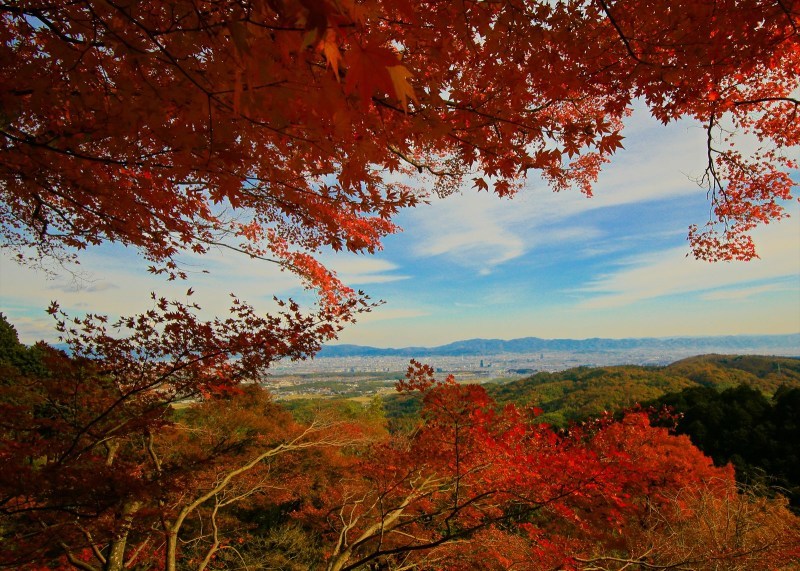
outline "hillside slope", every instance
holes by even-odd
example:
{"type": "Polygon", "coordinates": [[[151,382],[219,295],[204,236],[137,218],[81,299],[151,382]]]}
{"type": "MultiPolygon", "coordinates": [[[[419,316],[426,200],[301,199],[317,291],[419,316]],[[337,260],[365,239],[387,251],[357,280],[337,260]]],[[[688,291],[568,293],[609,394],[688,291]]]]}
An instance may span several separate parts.
{"type": "Polygon", "coordinates": [[[605,411],[616,411],[656,399],[665,394],[697,386],[712,387],[720,390],[744,384],[770,396],[781,386],[800,387],[800,359],[757,356],[704,355],[681,360],[665,367],[620,366],[614,367],[581,367],[554,373],[538,373],[530,377],[501,385],[486,385],[488,391],[498,402],[537,406],[543,410],[542,421],[562,425],[572,420],[579,420],[600,415],[605,411]]]}

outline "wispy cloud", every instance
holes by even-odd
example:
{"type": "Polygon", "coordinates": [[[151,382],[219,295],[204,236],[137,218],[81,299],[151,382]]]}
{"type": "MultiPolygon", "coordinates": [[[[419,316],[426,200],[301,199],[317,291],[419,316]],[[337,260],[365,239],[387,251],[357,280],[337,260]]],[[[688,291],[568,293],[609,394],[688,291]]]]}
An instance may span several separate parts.
{"type": "Polygon", "coordinates": [[[524,239],[513,232],[498,225],[496,221],[486,217],[475,217],[470,220],[461,218],[467,228],[455,230],[451,233],[429,235],[429,239],[418,243],[417,252],[423,256],[445,256],[462,265],[475,268],[484,275],[488,275],[493,267],[522,256],[526,251],[524,239]]]}
{"type": "Polygon", "coordinates": [[[91,249],[82,256],[78,273],[50,279],[45,275],[31,268],[20,266],[7,258],[0,257],[0,305],[24,336],[27,343],[43,338],[50,340],[54,339],[53,322],[43,313],[49,302],[55,300],[70,314],[79,315],[87,311],[116,317],[138,313],[152,308],[151,292],[169,299],[190,300],[197,303],[203,308],[202,317],[207,318],[228,313],[231,300],[228,294],[233,292],[242,299],[253,304],[257,311],[265,313],[274,308],[272,296],[297,295],[301,290],[297,279],[292,274],[280,271],[274,264],[253,262],[242,256],[212,253],[202,268],[209,268],[211,273],[202,273],[200,266],[189,268],[194,272],[189,283],[178,280],[169,283],[163,277],[147,274],[145,263],[132,251],[114,246],[91,249]],[[186,294],[189,286],[196,292],[190,299],[186,294]]]}
{"type": "Polygon", "coordinates": [[[729,289],[711,292],[701,295],[701,299],[710,301],[733,300],[743,300],[767,293],[787,291],[800,291],[800,287],[789,288],[776,284],[744,288],[729,289]]]}
{"type": "Polygon", "coordinates": [[[48,289],[55,291],[53,292],[76,293],[80,292],[89,293],[96,293],[116,289],[120,289],[120,286],[107,280],[94,278],[88,279],[84,279],[78,277],[68,280],[61,278],[49,283],[48,289]]]}
{"type": "Polygon", "coordinates": [[[796,221],[789,219],[762,229],[756,238],[762,258],[745,263],[724,263],[710,264],[687,257],[685,248],[677,248],[640,255],[622,262],[617,269],[597,277],[580,290],[589,297],[579,304],[583,309],[594,309],[625,306],[644,299],[695,292],[704,292],[705,299],[731,299],[730,293],[710,291],[738,287],[746,296],[776,288],[774,284],[749,285],[746,289],[739,286],[787,278],[797,280],[800,275],[800,259],[797,255],[798,235],[796,221]]]}
{"type": "Polygon", "coordinates": [[[324,261],[328,266],[336,271],[339,278],[346,284],[355,285],[386,283],[410,279],[408,275],[393,273],[400,268],[397,264],[379,258],[342,254],[326,256],[324,261]]]}
{"type": "Polygon", "coordinates": [[[359,317],[359,323],[372,323],[381,321],[405,319],[410,319],[427,316],[429,312],[422,309],[414,308],[395,308],[382,306],[374,309],[370,312],[359,317]]]}
{"type": "MultiPolygon", "coordinates": [[[[496,267],[526,255],[534,250],[568,242],[582,243],[580,252],[584,255],[600,255],[610,251],[612,244],[596,245],[591,242],[604,234],[600,229],[588,226],[576,226],[571,219],[594,210],[702,194],[692,179],[702,173],[704,136],[701,127],[687,121],[664,127],[651,118],[640,108],[630,119],[626,128],[626,148],[621,150],[605,168],[595,188],[594,196],[589,199],[576,190],[554,193],[538,178],[532,176],[524,189],[511,200],[500,200],[495,196],[466,187],[462,192],[419,208],[404,219],[403,224],[408,230],[406,241],[413,243],[412,252],[421,257],[441,257],[483,275],[491,274],[496,267]]],[[[687,218],[682,228],[701,221],[687,218]]]]}

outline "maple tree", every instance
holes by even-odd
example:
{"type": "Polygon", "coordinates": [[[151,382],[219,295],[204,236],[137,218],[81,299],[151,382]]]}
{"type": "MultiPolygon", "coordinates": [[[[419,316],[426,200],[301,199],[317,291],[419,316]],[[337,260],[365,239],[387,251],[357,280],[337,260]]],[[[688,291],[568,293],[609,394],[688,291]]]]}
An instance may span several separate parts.
{"type": "MultiPolygon", "coordinates": [[[[92,316],[80,322],[83,332],[71,337],[72,357],[42,344],[29,352],[19,346],[14,330],[5,323],[0,364],[0,458],[3,468],[0,478],[0,511],[4,549],[0,565],[18,567],[36,560],[52,561],[54,552],[75,568],[85,571],[117,571],[149,561],[152,565],[174,571],[179,560],[178,538],[191,543],[201,570],[230,539],[224,525],[229,510],[254,495],[278,503],[301,493],[305,479],[291,458],[312,449],[363,442],[365,429],[321,415],[302,426],[272,401],[267,391],[256,384],[237,385],[232,362],[246,371],[257,365],[246,354],[235,360],[221,359],[219,371],[211,358],[196,359],[187,347],[186,327],[170,327],[190,315],[174,308],[164,316],[154,309],[151,324],[141,321],[131,326],[130,337],[104,335],[103,320],[92,316]],[[287,472],[293,477],[292,487],[284,485],[287,472]]],[[[269,357],[257,350],[259,362],[269,357]]]]}
{"type": "Polygon", "coordinates": [[[644,100],[654,116],[665,123],[687,116],[708,128],[706,183],[713,206],[710,225],[690,230],[695,255],[711,259],[749,258],[756,255],[748,233],[756,225],[784,216],[782,202],[791,198],[793,160],[782,153],[798,143],[798,14],[795,2],[619,1],[424,3],[391,0],[266,2],[170,0],[148,3],[84,0],[71,3],[24,0],[0,5],[2,104],[2,205],[0,219],[4,242],[25,256],[68,252],[108,240],[137,247],[152,262],[151,271],[183,275],[178,259],[182,251],[204,252],[215,245],[270,259],[295,272],[331,299],[349,293],[312,256],[321,247],[372,252],[394,228],[392,215],[424,197],[395,173],[432,178],[439,193],[453,192],[464,182],[503,195],[513,194],[527,173],[539,173],[556,191],[575,185],[588,195],[602,165],[621,145],[622,121],[635,97],[644,100]],[[760,146],[749,154],[727,145],[733,134],[753,135],[760,146]]]}
{"type": "Polygon", "coordinates": [[[750,489],[737,489],[731,480],[718,481],[712,480],[706,483],[668,492],[669,498],[659,506],[649,504],[643,518],[627,529],[623,538],[624,548],[591,557],[575,558],[587,569],[598,571],[618,571],[634,565],[653,570],[683,568],[709,571],[723,568],[732,571],[792,568],[800,554],[800,529],[797,525],[797,518],[786,509],[785,499],[770,500],[750,489]]]}

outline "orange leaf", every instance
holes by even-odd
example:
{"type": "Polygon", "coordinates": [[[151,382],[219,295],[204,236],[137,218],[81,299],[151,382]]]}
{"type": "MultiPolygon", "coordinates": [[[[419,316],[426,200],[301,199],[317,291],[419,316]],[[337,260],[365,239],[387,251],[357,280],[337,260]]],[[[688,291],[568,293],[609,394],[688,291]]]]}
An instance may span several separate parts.
{"type": "Polygon", "coordinates": [[[412,87],[408,81],[412,75],[405,66],[401,65],[387,67],[394,91],[396,96],[403,106],[404,110],[407,111],[407,105],[409,98],[416,103],[418,103],[412,87]]]}
{"type": "Polygon", "coordinates": [[[330,28],[320,46],[324,54],[328,64],[333,70],[335,76],[338,82],[340,80],[339,69],[342,58],[340,51],[336,42],[336,33],[330,28]]]}

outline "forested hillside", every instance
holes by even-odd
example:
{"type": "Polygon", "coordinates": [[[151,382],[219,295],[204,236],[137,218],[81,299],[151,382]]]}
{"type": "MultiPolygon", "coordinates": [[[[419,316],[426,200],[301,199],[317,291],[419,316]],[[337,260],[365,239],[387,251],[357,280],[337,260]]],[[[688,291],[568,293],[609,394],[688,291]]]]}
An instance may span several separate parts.
{"type": "Polygon", "coordinates": [[[755,388],[743,384],[720,391],[717,387],[702,386],[689,388],[677,393],[668,394],[651,403],[657,410],[666,405],[678,415],[675,429],[678,434],[685,434],[719,466],[732,463],[736,470],[738,480],[744,483],[760,485],[789,497],[794,508],[800,511],[800,426],[800,388],[782,385],[771,399],[755,388]]]}
{"type": "Polygon", "coordinates": [[[666,371],[684,376],[701,385],[718,387],[722,388],[745,384],[758,389],[766,394],[773,394],[781,385],[800,386],[800,359],[794,358],[763,356],[721,355],[703,355],[678,361],[666,367],[666,371]]]}
{"type": "Polygon", "coordinates": [[[513,402],[519,405],[531,404],[543,410],[542,420],[561,426],[572,420],[581,420],[601,414],[605,411],[616,411],[654,400],[665,394],[699,386],[723,389],[745,384],[767,395],[771,395],[781,386],[800,387],[800,359],[777,357],[706,355],[682,360],[665,367],[624,366],[591,368],[582,367],[554,373],[541,372],[527,378],[500,385],[487,385],[487,391],[500,402],[513,402]]]}
{"type": "Polygon", "coordinates": [[[760,485],[788,496],[794,508],[800,508],[800,409],[800,359],[762,356],[702,355],[678,361],[663,368],[630,366],[593,368],[583,367],[556,373],[541,373],[511,383],[486,387],[499,402],[533,405],[542,409],[540,420],[562,426],[571,421],[581,421],[596,417],[606,412],[616,413],[639,404],[660,411],[666,405],[677,415],[661,424],[674,427],[678,434],[685,434],[719,466],[733,463],[739,482],[760,485]]]}
{"type": "MultiPolygon", "coordinates": [[[[555,373],[539,373],[527,378],[500,385],[485,385],[487,392],[500,403],[513,403],[518,406],[531,406],[541,409],[538,421],[563,427],[572,422],[583,422],[608,413],[618,414],[637,405],[653,410],[653,421],[689,436],[693,444],[713,459],[717,466],[734,465],[739,483],[761,486],[767,493],[781,493],[790,499],[793,509],[800,509],[800,408],[800,359],[760,356],[703,355],[682,360],[664,367],[621,366],[617,367],[581,367],[555,373]],[[666,406],[674,413],[665,420],[660,416],[666,406]]],[[[385,402],[386,411],[396,426],[401,426],[418,411],[421,404],[413,395],[398,395],[385,402]]]]}
{"type": "MultiPolygon", "coordinates": [[[[142,354],[113,353],[121,341],[107,336],[94,347],[105,359],[66,354],[41,343],[32,348],[20,344],[15,329],[0,316],[0,519],[0,567],[32,571],[71,569],[78,571],[281,569],[285,571],[395,569],[593,570],[618,568],[619,561],[646,568],[679,568],[687,561],[702,571],[722,568],[791,570],[800,545],[800,520],[787,509],[785,500],[738,487],[729,466],[717,466],[686,438],[656,425],[642,411],[594,420],[564,431],[538,421],[534,409],[498,403],[482,386],[434,378],[432,367],[413,362],[398,389],[422,405],[407,429],[389,431],[379,407],[310,409],[294,418],[257,383],[233,387],[212,383],[188,367],[178,371],[142,360],[142,354]],[[133,370],[145,372],[148,365],[157,369],[147,382],[161,390],[144,392],[141,384],[127,384],[133,370]]],[[[624,382],[633,383],[632,367],[624,382]]]]}

